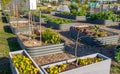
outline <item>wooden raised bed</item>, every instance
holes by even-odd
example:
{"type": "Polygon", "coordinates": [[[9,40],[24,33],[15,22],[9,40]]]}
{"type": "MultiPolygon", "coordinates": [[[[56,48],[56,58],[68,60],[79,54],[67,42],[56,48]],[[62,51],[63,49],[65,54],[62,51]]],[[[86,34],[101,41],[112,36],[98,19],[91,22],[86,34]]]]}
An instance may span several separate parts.
{"type": "MultiPolygon", "coordinates": [[[[84,33],[79,32],[79,40],[84,43],[92,46],[99,46],[109,44],[117,44],[119,39],[119,37],[118,33],[111,32],[111,31],[104,30],[100,29],[103,31],[107,33],[111,34],[113,35],[103,37],[99,37],[95,38],[97,37],[87,35],[84,33]]],[[[85,28],[83,27],[73,27],[75,28],[71,27],[70,30],[71,37],[75,39],[77,38],[78,30],[74,29],[77,28],[85,28]]],[[[87,28],[89,27],[84,27],[87,28]]]]}
{"type": "MultiPolygon", "coordinates": [[[[26,50],[30,55],[32,57],[43,56],[44,55],[53,54],[57,53],[64,52],[65,44],[64,40],[62,43],[58,44],[50,44],[46,45],[46,44],[41,45],[40,42],[41,41],[36,41],[38,42],[31,44],[34,46],[26,46],[24,43],[24,42],[29,40],[29,38],[25,39],[20,38],[18,33],[17,38],[18,42],[20,45],[22,49],[26,49],[26,50]],[[35,44],[39,43],[38,44],[38,45],[35,44]]],[[[31,39],[31,41],[32,41],[32,40],[31,39]]],[[[29,42],[29,44],[30,44],[30,43],[29,42]]]]}
{"type": "MultiPolygon", "coordinates": [[[[103,73],[101,74],[110,74],[110,71],[111,59],[101,54],[97,53],[96,54],[86,55],[88,56],[78,57],[82,59],[87,58],[99,57],[103,59],[102,61],[91,64],[88,65],[75,67],[74,69],[69,69],[59,73],[60,74],[95,74],[95,73],[99,74],[103,73]]],[[[49,64],[42,66],[41,67],[45,74],[49,74],[46,70],[46,68],[49,68],[50,66],[54,66],[62,64],[70,63],[76,61],[76,59],[71,59],[69,60],[63,61],[50,64],[49,64]]]]}
{"type": "Polygon", "coordinates": [[[34,65],[34,67],[38,68],[38,72],[40,72],[37,74],[43,74],[42,70],[41,70],[31,57],[26,51],[27,50],[20,50],[18,51],[11,52],[9,53],[10,59],[10,67],[12,71],[12,74],[20,74],[17,68],[13,65],[12,58],[13,56],[17,54],[21,54],[27,57],[31,60],[33,65],[34,65]]]}

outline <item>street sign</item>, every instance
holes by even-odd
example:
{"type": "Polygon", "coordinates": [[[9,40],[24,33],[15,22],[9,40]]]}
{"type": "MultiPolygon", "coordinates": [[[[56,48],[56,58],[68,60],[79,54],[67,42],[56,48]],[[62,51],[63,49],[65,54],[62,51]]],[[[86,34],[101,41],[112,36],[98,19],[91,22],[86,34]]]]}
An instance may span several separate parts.
{"type": "Polygon", "coordinates": [[[36,10],[37,8],[37,0],[28,0],[26,3],[26,7],[30,10],[36,10]]]}

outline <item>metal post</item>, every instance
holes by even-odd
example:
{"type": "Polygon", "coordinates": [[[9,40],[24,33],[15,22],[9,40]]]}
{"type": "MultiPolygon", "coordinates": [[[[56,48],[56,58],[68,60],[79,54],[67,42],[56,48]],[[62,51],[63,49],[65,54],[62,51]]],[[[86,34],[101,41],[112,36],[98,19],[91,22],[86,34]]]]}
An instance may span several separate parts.
{"type": "Polygon", "coordinates": [[[18,8],[16,3],[15,9],[16,15],[17,27],[19,30],[18,21],[18,8]]]}
{"type": "MultiPolygon", "coordinates": [[[[77,58],[77,53],[78,45],[79,36],[79,32],[78,30],[77,38],[75,44],[75,57],[77,58]]],[[[77,66],[78,64],[78,59],[77,59],[76,64],[77,66]]]]}
{"type": "Polygon", "coordinates": [[[31,20],[30,16],[31,12],[29,10],[29,33],[30,31],[30,23],[31,21],[30,18],[31,20]]]}
{"type": "Polygon", "coordinates": [[[41,9],[40,12],[40,42],[41,40],[42,35],[41,32],[41,28],[42,30],[41,25],[41,9]]]}

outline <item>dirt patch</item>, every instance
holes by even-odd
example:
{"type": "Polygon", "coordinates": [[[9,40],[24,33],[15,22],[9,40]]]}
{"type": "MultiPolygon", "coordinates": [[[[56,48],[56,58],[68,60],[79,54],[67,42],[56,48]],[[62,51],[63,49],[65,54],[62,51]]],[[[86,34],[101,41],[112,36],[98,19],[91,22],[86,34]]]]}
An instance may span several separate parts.
{"type": "Polygon", "coordinates": [[[38,65],[45,65],[46,64],[55,62],[64,60],[74,58],[75,56],[71,54],[67,53],[56,53],[58,54],[54,54],[43,56],[33,58],[38,65]]]}
{"type": "Polygon", "coordinates": [[[32,38],[28,35],[20,34],[18,34],[18,36],[25,46],[31,47],[36,46],[47,45],[43,42],[39,40],[41,39],[36,39],[32,38]]]}

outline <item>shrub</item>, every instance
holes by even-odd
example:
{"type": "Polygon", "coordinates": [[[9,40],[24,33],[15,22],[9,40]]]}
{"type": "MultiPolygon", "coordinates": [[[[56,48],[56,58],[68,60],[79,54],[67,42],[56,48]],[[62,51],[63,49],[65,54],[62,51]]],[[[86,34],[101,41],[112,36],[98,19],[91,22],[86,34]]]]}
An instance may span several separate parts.
{"type": "Polygon", "coordinates": [[[54,44],[61,43],[61,41],[59,33],[51,31],[53,30],[49,28],[45,30],[42,32],[42,39],[46,44],[50,43],[54,44]]]}

